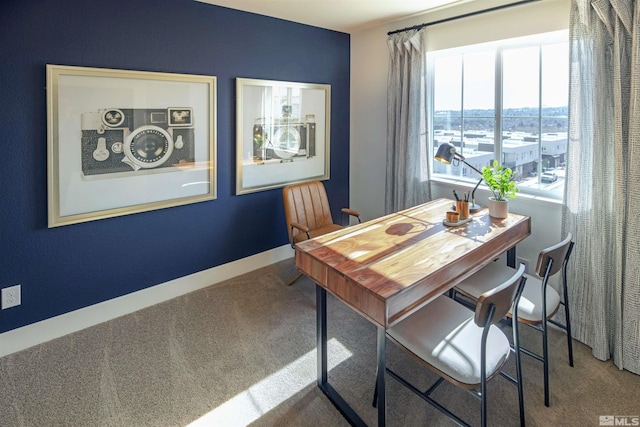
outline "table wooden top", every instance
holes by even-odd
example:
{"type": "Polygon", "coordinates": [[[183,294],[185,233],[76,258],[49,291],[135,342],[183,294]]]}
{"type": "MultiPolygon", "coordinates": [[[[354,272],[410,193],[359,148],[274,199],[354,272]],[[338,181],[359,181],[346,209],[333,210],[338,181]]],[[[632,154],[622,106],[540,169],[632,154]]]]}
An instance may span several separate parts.
{"type": "Polygon", "coordinates": [[[530,235],[530,217],[512,213],[504,220],[490,217],[486,208],[474,213],[471,221],[461,226],[449,227],[444,225],[445,212],[451,208],[453,200],[439,199],[434,201],[347,228],[296,244],[296,265],[298,269],[328,291],[373,322],[386,328],[421,306],[440,295],[502,254],[530,235]]]}

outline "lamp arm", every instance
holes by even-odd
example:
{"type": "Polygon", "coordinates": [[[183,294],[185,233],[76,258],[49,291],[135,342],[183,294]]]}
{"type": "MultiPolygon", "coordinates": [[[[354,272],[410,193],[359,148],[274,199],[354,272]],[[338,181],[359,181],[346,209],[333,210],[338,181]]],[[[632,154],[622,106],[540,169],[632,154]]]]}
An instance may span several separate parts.
{"type": "Polygon", "coordinates": [[[472,205],[474,209],[476,205],[475,202],[475,192],[478,187],[483,180],[483,178],[480,178],[479,180],[472,191],[471,195],[472,201],[472,205]]]}
{"type": "MultiPolygon", "coordinates": [[[[482,176],[482,172],[475,167],[470,164],[463,158],[459,158],[462,162],[468,166],[473,170],[482,176]]],[[[461,156],[457,155],[460,157],[463,157],[461,156]]]]}
{"type": "Polygon", "coordinates": [[[456,153],[457,156],[459,160],[460,160],[469,167],[476,172],[481,175],[481,177],[477,184],[475,186],[471,194],[472,202],[472,206],[474,209],[476,205],[475,202],[475,192],[478,187],[483,180],[482,176],[482,172],[472,165],[467,162],[466,161],[463,156],[460,155],[456,153]]]}

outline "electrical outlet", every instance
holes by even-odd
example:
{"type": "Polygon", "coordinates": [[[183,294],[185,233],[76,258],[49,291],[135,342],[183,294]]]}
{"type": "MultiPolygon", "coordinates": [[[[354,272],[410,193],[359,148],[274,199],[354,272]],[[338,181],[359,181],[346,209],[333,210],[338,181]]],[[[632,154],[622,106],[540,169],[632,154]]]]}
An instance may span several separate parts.
{"type": "Polygon", "coordinates": [[[6,309],[17,306],[21,305],[21,285],[16,285],[11,287],[5,288],[1,290],[1,309],[6,309]]]}
{"type": "Polygon", "coordinates": [[[525,273],[529,273],[529,265],[530,263],[528,259],[520,258],[522,257],[517,257],[517,259],[516,268],[517,266],[518,268],[521,263],[525,265],[525,273]]]}

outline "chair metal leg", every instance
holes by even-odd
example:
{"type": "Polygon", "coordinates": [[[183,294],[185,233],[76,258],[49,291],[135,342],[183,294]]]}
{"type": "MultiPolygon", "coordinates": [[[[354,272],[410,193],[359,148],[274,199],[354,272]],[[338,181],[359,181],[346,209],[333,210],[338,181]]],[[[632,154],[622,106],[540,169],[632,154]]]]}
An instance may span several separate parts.
{"type": "Polygon", "coordinates": [[[550,407],[549,388],[549,369],[548,346],[547,331],[547,327],[546,312],[544,317],[543,315],[542,329],[543,341],[543,359],[544,381],[544,402],[545,406],[550,407]]]}
{"type": "Polygon", "coordinates": [[[516,371],[518,394],[519,407],[520,419],[520,427],[525,427],[524,397],[523,393],[522,372],[521,359],[519,337],[519,322],[515,321],[517,322],[513,322],[513,334],[516,371]]]}
{"type": "Polygon", "coordinates": [[[565,318],[565,327],[567,335],[568,350],[569,364],[572,368],[574,365],[573,358],[572,337],[571,328],[569,307],[567,286],[566,283],[566,278],[563,281],[564,304],[565,318]]]}
{"type": "Polygon", "coordinates": [[[376,374],[375,376],[376,380],[374,390],[372,405],[375,409],[377,406],[378,388],[378,381],[377,383],[378,372],[376,368],[376,374]]]}
{"type": "Polygon", "coordinates": [[[290,286],[294,283],[299,279],[302,277],[302,273],[298,273],[297,275],[288,282],[286,283],[288,284],[285,285],[290,286]]]}
{"type": "Polygon", "coordinates": [[[543,354],[542,356],[544,380],[544,403],[548,408],[550,405],[549,390],[549,368],[548,345],[548,327],[547,323],[548,319],[546,301],[546,294],[548,283],[548,279],[553,263],[553,259],[549,259],[542,283],[542,296],[541,300],[542,316],[542,322],[541,327],[543,343],[543,354]]]}
{"type": "Polygon", "coordinates": [[[484,377],[481,386],[481,425],[482,427],[486,427],[487,425],[487,411],[486,390],[486,380],[484,377]]]}
{"type": "Polygon", "coordinates": [[[562,279],[564,296],[564,301],[566,328],[568,343],[568,347],[569,363],[572,368],[574,366],[573,361],[573,352],[572,339],[571,326],[569,306],[569,300],[567,286],[567,266],[568,260],[574,246],[574,241],[571,242],[563,263],[562,275],[562,279]]]}
{"type": "Polygon", "coordinates": [[[427,396],[430,396],[436,389],[437,388],[443,383],[444,379],[444,378],[441,377],[428,389],[423,393],[427,396]]]}
{"type": "Polygon", "coordinates": [[[422,392],[406,380],[389,368],[386,368],[386,372],[393,378],[395,379],[403,385],[408,389],[438,410],[452,420],[457,424],[461,426],[467,427],[471,427],[470,425],[426,394],[422,392]]]}
{"type": "Polygon", "coordinates": [[[480,366],[481,392],[481,426],[486,427],[487,423],[487,402],[486,398],[487,386],[486,363],[486,350],[487,338],[492,322],[495,310],[495,306],[492,304],[489,308],[489,313],[483,328],[481,342],[481,362],[480,366]]]}

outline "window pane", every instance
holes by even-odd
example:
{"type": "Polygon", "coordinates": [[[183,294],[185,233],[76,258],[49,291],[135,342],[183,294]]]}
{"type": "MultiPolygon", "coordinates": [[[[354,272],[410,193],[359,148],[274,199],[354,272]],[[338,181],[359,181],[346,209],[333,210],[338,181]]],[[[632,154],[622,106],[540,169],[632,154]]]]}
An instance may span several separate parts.
{"type": "Polygon", "coordinates": [[[503,144],[502,163],[514,170],[516,179],[519,187],[538,185],[538,164],[540,159],[540,46],[531,46],[519,48],[511,48],[503,50],[503,120],[502,124],[503,136],[503,144]]]}
{"type": "MultiPolygon", "coordinates": [[[[442,143],[449,142],[459,145],[462,122],[462,55],[451,55],[437,58],[434,62],[434,89],[433,136],[433,146],[435,151],[442,143]]],[[[433,167],[434,173],[448,174],[453,173],[450,166],[434,160],[433,167]]]]}
{"type": "MultiPolygon", "coordinates": [[[[495,101],[495,49],[465,53],[463,57],[463,136],[456,144],[460,153],[466,157],[466,162],[478,169],[491,163],[494,157],[495,101]]],[[[479,174],[471,168],[463,164],[458,168],[453,168],[451,172],[460,177],[476,181],[479,179],[479,174]]]]}
{"type": "Polygon", "coordinates": [[[462,88],[462,55],[453,55],[439,58],[436,59],[434,65],[434,130],[460,130],[461,122],[462,88]]]}
{"type": "Polygon", "coordinates": [[[559,195],[563,195],[564,185],[564,168],[566,161],[566,154],[568,135],[568,99],[569,77],[569,48],[567,43],[556,43],[542,46],[542,85],[541,92],[543,109],[542,113],[541,170],[539,188],[559,195]]]}
{"type": "Polygon", "coordinates": [[[512,49],[505,49],[503,52],[503,114],[505,117],[510,116],[537,116],[539,112],[540,95],[539,90],[540,86],[539,47],[535,46],[531,47],[512,49]]]}
{"type": "MultiPolygon", "coordinates": [[[[447,142],[456,146],[458,152],[466,157],[467,162],[479,169],[491,162],[494,156],[493,139],[495,124],[494,94],[495,78],[495,49],[485,50],[486,51],[441,57],[434,61],[434,112],[433,116],[434,132],[434,151],[442,143],[447,142]],[[464,104],[464,118],[460,115],[464,104]]],[[[450,166],[434,160],[434,172],[452,176],[476,180],[480,177],[474,170],[462,163],[455,162],[450,166]]]]}
{"type": "Polygon", "coordinates": [[[477,52],[464,54],[464,116],[471,115],[470,111],[475,110],[494,110],[495,100],[495,50],[477,52]]]}
{"type": "Polygon", "coordinates": [[[547,108],[554,107],[564,107],[563,114],[566,117],[566,107],[568,103],[569,75],[569,48],[567,43],[555,43],[557,44],[543,45],[542,50],[542,106],[547,108]]]}

